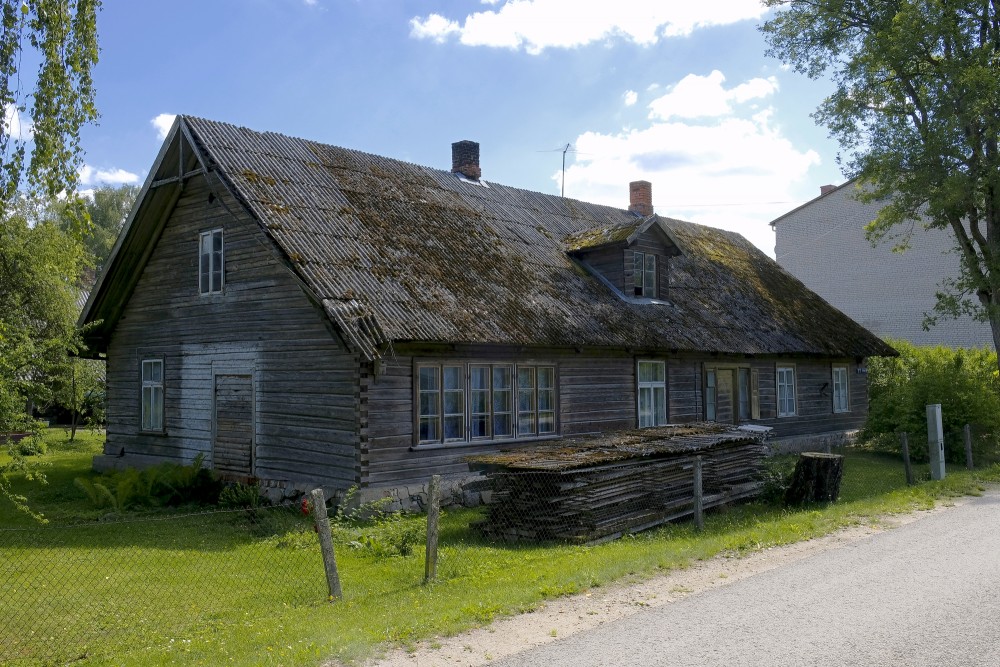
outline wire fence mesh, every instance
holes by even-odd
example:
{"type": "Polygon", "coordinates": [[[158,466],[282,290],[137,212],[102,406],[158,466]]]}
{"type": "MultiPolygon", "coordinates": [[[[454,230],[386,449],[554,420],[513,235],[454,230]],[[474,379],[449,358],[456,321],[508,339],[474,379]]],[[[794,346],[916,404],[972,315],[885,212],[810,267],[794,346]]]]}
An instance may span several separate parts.
{"type": "Polygon", "coordinates": [[[4,558],[0,566],[0,648],[0,661],[40,661],[67,662],[90,655],[98,644],[157,641],[183,636],[193,627],[207,625],[233,608],[253,610],[262,598],[274,605],[308,604],[324,597],[325,587],[315,536],[297,505],[280,505],[253,509],[102,521],[68,526],[48,525],[16,530],[0,529],[0,544],[4,558]]]}
{"type": "MultiPolygon", "coordinates": [[[[65,663],[110,651],[178,641],[209,628],[223,636],[230,629],[281,608],[326,604],[329,592],[313,518],[304,514],[301,502],[240,510],[158,514],[83,523],[0,530],[0,663],[23,664],[65,663]]],[[[475,510],[455,510],[439,537],[442,580],[466,578],[494,567],[490,559],[508,559],[497,565],[517,576],[519,551],[491,546],[518,543],[541,547],[600,542],[669,522],[685,521],[695,513],[695,452],[658,460],[605,462],[570,470],[518,471],[494,468],[475,487],[489,503],[475,510]]],[[[427,535],[425,518],[399,512],[387,501],[358,506],[349,495],[341,507],[331,507],[331,524],[347,601],[362,596],[387,598],[418,587],[426,571],[422,562],[427,535]]],[[[779,506],[798,454],[763,458],[763,449],[753,442],[702,454],[702,503],[705,509],[754,498],[765,507],[779,506]]],[[[902,458],[892,453],[836,447],[829,452],[844,455],[841,502],[873,497],[906,485],[902,458]]],[[[927,463],[913,462],[917,482],[930,478],[927,463]]]]}

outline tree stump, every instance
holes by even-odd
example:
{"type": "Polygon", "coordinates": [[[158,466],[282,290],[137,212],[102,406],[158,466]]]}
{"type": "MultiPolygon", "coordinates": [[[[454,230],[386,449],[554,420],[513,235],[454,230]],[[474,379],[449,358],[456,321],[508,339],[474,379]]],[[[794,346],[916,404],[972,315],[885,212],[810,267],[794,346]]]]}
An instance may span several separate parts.
{"type": "Polygon", "coordinates": [[[785,502],[789,505],[798,505],[808,502],[832,502],[838,500],[843,473],[843,456],[831,454],[810,452],[801,454],[795,468],[791,484],[785,493],[785,502]]]}

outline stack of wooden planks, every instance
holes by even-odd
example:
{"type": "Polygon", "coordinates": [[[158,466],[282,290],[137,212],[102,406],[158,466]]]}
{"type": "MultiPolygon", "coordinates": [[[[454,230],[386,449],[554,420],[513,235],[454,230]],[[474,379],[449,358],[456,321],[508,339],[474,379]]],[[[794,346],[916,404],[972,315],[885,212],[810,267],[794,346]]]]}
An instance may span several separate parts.
{"type": "Polygon", "coordinates": [[[647,529],[691,514],[693,503],[693,469],[696,456],[703,460],[703,506],[707,508],[755,495],[760,487],[760,472],[765,450],[762,434],[724,425],[701,423],[560,440],[558,445],[543,445],[469,458],[470,469],[484,471],[492,497],[486,518],[475,525],[483,534],[495,539],[540,541],[553,540],[592,543],[647,529]]]}

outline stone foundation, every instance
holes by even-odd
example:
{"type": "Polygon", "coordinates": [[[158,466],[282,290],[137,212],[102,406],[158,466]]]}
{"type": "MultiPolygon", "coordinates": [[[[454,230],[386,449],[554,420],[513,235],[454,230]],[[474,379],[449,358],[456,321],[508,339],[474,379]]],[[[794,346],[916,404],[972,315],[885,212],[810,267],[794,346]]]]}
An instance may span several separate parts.
{"type": "MultiPolygon", "coordinates": [[[[349,508],[352,509],[375,503],[385,512],[421,512],[427,510],[429,479],[425,483],[394,487],[372,487],[353,490],[331,487],[321,487],[330,505],[338,504],[350,494],[349,508]]],[[[491,492],[484,487],[484,478],[477,474],[441,477],[440,507],[474,507],[491,502],[491,492]]],[[[277,480],[260,480],[261,494],[273,502],[280,502],[298,498],[309,493],[317,485],[309,482],[292,482],[277,480]]]]}

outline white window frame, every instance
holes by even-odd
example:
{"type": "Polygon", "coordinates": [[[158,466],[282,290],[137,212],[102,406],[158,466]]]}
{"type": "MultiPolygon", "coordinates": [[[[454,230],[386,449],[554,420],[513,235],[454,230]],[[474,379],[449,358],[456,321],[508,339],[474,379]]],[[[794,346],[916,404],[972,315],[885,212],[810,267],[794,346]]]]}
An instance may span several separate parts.
{"type": "Polygon", "coordinates": [[[648,428],[666,425],[670,421],[667,412],[666,389],[666,365],[664,361],[654,360],[637,360],[636,367],[636,374],[637,390],[636,395],[637,423],[639,428],[648,428]],[[642,380],[643,372],[643,366],[659,369],[660,380],[642,380]],[[650,409],[644,409],[644,396],[648,397],[647,403],[650,409]],[[657,400],[658,389],[661,397],[657,400]]]}
{"type": "Polygon", "coordinates": [[[649,298],[656,298],[657,294],[657,278],[656,255],[652,253],[644,253],[640,251],[633,251],[633,273],[634,295],[638,297],[649,298]]]}
{"type": "Polygon", "coordinates": [[[832,404],[834,413],[843,413],[850,412],[849,370],[847,365],[843,364],[833,364],[831,372],[832,404]],[[838,382],[838,375],[843,377],[838,382]]]}
{"type": "Polygon", "coordinates": [[[199,293],[203,295],[222,293],[225,285],[225,247],[223,229],[219,228],[199,233],[199,260],[198,264],[199,280],[199,293]],[[215,252],[215,240],[217,236],[219,240],[219,250],[215,252]],[[206,250],[206,240],[209,246],[206,250]]]}
{"type": "Polygon", "coordinates": [[[778,417],[791,417],[797,415],[796,379],[795,365],[778,365],[775,372],[776,382],[776,407],[778,417]]]}
{"type": "Polygon", "coordinates": [[[418,446],[465,444],[557,436],[556,367],[548,364],[476,361],[466,362],[424,361],[415,364],[415,441],[418,446]],[[461,435],[448,437],[447,419],[460,417],[462,421],[461,435]],[[446,378],[447,369],[458,369],[461,380],[459,386],[449,388],[446,378]],[[437,383],[424,389],[420,380],[423,372],[433,373],[437,383]],[[461,397],[461,412],[449,408],[448,394],[461,397]],[[472,378],[474,369],[485,386],[473,387],[472,378]],[[431,432],[425,426],[437,426],[431,432]]]}
{"type": "Polygon", "coordinates": [[[163,433],[165,424],[164,405],[164,373],[165,367],[163,358],[142,358],[140,362],[140,431],[150,433],[163,433]]]}

